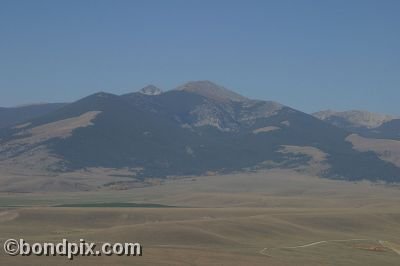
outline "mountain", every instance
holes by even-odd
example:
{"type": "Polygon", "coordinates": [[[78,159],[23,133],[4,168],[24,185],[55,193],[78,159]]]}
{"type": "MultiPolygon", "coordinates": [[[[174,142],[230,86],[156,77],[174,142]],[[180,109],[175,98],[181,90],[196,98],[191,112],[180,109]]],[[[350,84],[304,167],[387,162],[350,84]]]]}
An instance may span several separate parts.
{"type": "Polygon", "coordinates": [[[225,88],[208,81],[186,83],[174,90],[161,93],[142,93],[156,91],[151,87],[133,93],[118,95],[102,92],[94,94],[35,118],[24,124],[0,130],[0,165],[2,170],[11,167],[33,171],[45,171],[49,173],[65,173],[90,169],[126,169],[134,180],[145,180],[149,178],[163,178],[169,176],[197,175],[215,172],[224,173],[236,171],[250,171],[267,168],[294,168],[300,171],[309,171],[324,177],[349,180],[382,180],[396,183],[400,178],[400,168],[393,162],[397,161],[372,150],[357,146],[358,139],[351,138],[348,131],[325,122],[312,116],[275,102],[249,99],[225,88]]]}
{"type": "Polygon", "coordinates": [[[162,93],[162,91],[160,89],[153,85],[149,85],[145,87],[140,90],[139,93],[141,93],[147,95],[158,95],[162,93]]]}
{"type": "Polygon", "coordinates": [[[324,121],[336,126],[347,130],[350,132],[356,133],[366,137],[396,139],[400,139],[400,121],[399,117],[383,114],[373,113],[365,111],[355,110],[341,112],[337,112],[329,110],[313,113],[314,116],[324,121]]]}
{"type": "Polygon", "coordinates": [[[0,128],[10,127],[17,124],[46,114],[56,110],[60,108],[66,104],[62,103],[47,103],[45,104],[39,104],[29,105],[18,107],[0,108],[0,128]]]}
{"type": "Polygon", "coordinates": [[[367,129],[375,128],[381,125],[386,122],[387,122],[396,118],[395,116],[388,115],[369,112],[368,111],[354,110],[340,112],[336,112],[331,110],[322,111],[312,114],[316,117],[320,119],[331,123],[337,126],[344,128],[369,128],[367,129]]]}
{"type": "Polygon", "coordinates": [[[175,90],[179,90],[200,95],[212,100],[222,102],[235,101],[239,102],[248,100],[248,99],[236,93],[214,83],[209,81],[196,81],[192,82],[189,82],[179,87],[175,90]]]}

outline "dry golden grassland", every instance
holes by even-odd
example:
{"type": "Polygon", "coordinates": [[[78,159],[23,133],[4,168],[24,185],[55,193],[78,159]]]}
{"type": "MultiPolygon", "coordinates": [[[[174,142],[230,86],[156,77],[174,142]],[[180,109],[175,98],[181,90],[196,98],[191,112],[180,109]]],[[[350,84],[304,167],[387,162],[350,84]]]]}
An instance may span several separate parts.
{"type": "Polygon", "coordinates": [[[143,257],[76,257],[72,262],[64,257],[9,257],[0,252],[0,265],[219,265],[400,265],[398,250],[400,242],[400,210],[399,203],[400,189],[395,186],[372,184],[366,182],[354,183],[321,179],[285,170],[275,170],[266,172],[176,179],[151,186],[126,190],[103,190],[84,192],[0,193],[0,243],[9,238],[23,238],[30,242],[59,242],[63,237],[73,242],[83,238],[87,241],[101,242],[140,242],[143,246],[143,257]],[[157,203],[178,207],[166,208],[51,207],[60,204],[98,203],[157,203]]]}

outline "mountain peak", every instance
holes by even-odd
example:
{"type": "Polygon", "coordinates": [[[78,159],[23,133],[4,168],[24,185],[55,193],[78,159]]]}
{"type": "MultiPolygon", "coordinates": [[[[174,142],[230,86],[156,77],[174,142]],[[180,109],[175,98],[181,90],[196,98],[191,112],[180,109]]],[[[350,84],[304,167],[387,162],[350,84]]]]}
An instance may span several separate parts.
{"type": "Polygon", "coordinates": [[[153,85],[149,85],[145,87],[140,90],[139,93],[147,95],[158,95],[162,93],[162,91],[157,87],[153,85]]]}
{"type": "Polygon", "coordinates": [[[366,111],[358,110],[353,110],[338,112],[330,110],[323,110],[325,111],[320,111],[313,114],[316,117],[322,120],[327,121],[335,121],[339,119],[346,121],[350,125],[358,127],[375,128],[381,125],[386,122],[390,121],[396,118],[395,116],[387,115],[386,114],[374,113],[366,111]]]}
{"type": "Polygon", "coordinates": [[[100,92],[97,92],[86,97],[84,98],[105,98],[116,97],[116,95],[114,94],[102,91],[98,91],[100,92]]]}
{"type": "Polygon", "coordinates": [[[204,80],[202,81],[194,81],[186,83],[182,85],[175,89],[177,90],[184,91],[201,95],[207,98],[221,102],[232,101],[245,101],[249,100],[245,97],[210,81],[204,80]]]}

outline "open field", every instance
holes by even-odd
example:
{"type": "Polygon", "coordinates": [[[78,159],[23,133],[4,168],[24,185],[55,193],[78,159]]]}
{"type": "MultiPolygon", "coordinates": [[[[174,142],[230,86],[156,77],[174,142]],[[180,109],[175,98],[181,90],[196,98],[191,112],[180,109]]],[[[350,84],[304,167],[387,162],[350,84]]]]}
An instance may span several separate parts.
{"type": "Polygon", "coordinates": [[[0,198],[0,243],[9,238],[23,238],[29,242],[60,242],[62,238],[78,242],[80,238],[96,242],[140,242],[143,246],[143,257],[76,257],[72,262],[63,257],[9,257],[0,252],[0,265],[294,265],[399,265],[400,223],[399,188],[395,186],[375,185],[366,182],[354,183],[321,179],[284,170],[274,170],[260,173],[225,175],[170,180],[159,185],[120,191],[106,190],[67,193],[1,193],[0,198]],[[51,207],[62,204],[86,204],[78,207],[51,207]],[[178,207],[159,208],[155,205],[147,206],[139,204],[159,204],[178,207]]]}

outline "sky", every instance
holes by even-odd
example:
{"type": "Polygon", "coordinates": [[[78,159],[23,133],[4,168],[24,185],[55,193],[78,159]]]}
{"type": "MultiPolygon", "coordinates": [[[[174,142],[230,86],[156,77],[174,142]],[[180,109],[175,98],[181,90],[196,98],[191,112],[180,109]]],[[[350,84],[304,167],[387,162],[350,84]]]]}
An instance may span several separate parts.
{"type": "Polygon", "coordinates": [[[240,1],[148,0],[144,1],[58,0],[45,1],[39,0],[0,0],[0,106],[11,106],[41,102],[69,102],[99,91],[104,91],[119,94],[135,91],[151,83],[165,90],[172,89],[188,81],[199,80],[210,80],[251,98],[277,101],[306,112],[312,112],[324,109],[344,110],[357,109],[400,115],[400,1],[394,0],[338,0],[314,1],[296,0],[290,1],[244,0],[240,1]]]}

